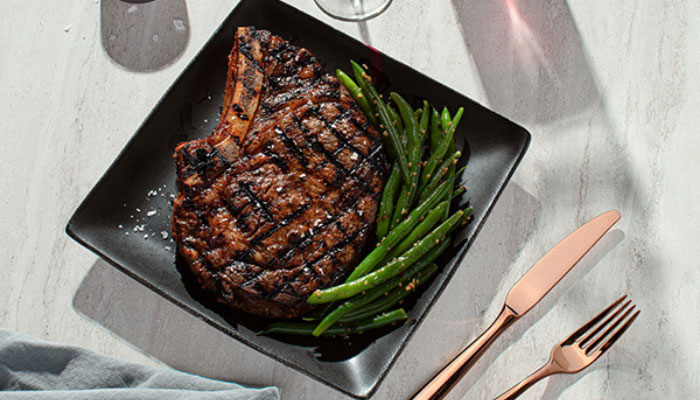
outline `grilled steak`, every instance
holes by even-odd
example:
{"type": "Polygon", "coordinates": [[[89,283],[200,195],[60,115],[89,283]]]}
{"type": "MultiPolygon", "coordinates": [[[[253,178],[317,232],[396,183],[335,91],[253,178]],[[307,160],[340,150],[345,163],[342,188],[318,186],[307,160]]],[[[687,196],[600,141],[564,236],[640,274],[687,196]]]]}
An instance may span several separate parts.
{"type": "Polygon", "coordinates": [[[220,302],[259,316],[283,318],[297,317],[310,310],[305,298],[316,289],[330,286],[344,279],[360,255],[375,219],[387,165],[380,138],[344,87],[333,77],[324,72],[319,62],[308,50],[294,46],[267,31],[244,27],[237,29],[234,48],[230,54],[224,104],[218,126],[209,137],[182,143],[175,148],[178,190],[174,205],[172,226],[179,253],[184,257],[203,288],[213,293],[220,302]]]}

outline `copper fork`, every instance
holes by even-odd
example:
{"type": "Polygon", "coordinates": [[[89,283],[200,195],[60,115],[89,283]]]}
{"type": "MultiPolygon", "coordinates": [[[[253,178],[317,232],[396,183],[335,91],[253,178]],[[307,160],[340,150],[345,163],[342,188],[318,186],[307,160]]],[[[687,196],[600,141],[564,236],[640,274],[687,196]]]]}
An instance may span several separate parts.
{"type": "Polygon", "coordinates": [[[516,398],[537,382],[542,379],[551,375],[563,373],[571,374],[579,372],[593,363],[615,343],[636,319],[641,311],[635,309],[635,305],[624,295],[571,335],[553,348],[549,361],[541,368],[494,400],[511,400],[516,398]]]}

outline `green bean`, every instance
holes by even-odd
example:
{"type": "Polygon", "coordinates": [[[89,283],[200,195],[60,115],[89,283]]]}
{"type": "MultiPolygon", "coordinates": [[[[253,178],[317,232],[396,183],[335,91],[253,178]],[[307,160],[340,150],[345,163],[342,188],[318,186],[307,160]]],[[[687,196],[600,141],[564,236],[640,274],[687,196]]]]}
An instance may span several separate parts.
{"type": "Polygon", "coordinates": [[[325,316],[314,330],[314,336],[318,336],[335,324],[347,314],[360,308],[387,293],[401,283],[404,279],[410,279],[433,260],[427,260],[427,257],[423,257],[420,261],[407,269],[402,276],[396,276],[365,292],[349,299],[325,316]]]}
{"type": "Polygon", "coordinates": [[[377,109],[380,124],[379,126],[383,131],[380,136],[387,139],[385,143],[391,151],[394,160],[398,162],[405,182],[410,182],[410,173],[406,151],[400,139],[400,134],[397,128],[394,124],[386,105],[376,90],[370,82],[367,74],[361,66],[354,61],[351,60],[352,69],[362,91],[370,96],[377,109]]]}
{"type": "Polygon", "coordinates": [[[459,197],[466,191],[466,187],[462,185],[463,186],[461,186],[455,190],[454,191],[451,199],[449,200],[453,200],[459,197]]]}
{"type": "Polygon", "coordinates": [[[437,265],[433,263],[416,275],[416,277],[403,287],[398,287],[389,292],[386,296],[381,297],[365,307],[359,310],[353,315],[347,315],[340,319],[339,323],[346,324],[361,320],[385,311],[389,309],[414,292],[434,275],[438,269],[437,265]]]}
{"type": "Polygon", "coordinates": [[[464,219],[466,220],[471,214],[473,210],[473,208],[474,207],[470,206],[464,209],[464,219]]]}
{"type": "Polygon", "coordinates": [[[432,110],[432,114],[430,123],[431,127],[430,138],[430,151],[433,153],[438,146],[444,134],[440,127],[440,113],[434,107],[432,110]]]}
{"type": "MultiPolygon", "coordinates": [[[[467,167],[466,165],[459,169],[460,170],[455,172],[456,165],[452,165],[445,178],[448,181],[452,181],[457,180],[457,176],[459,176],[467,167]]],[[[450,196],[450,203],[451,205],[453,200],[462,195],[468,188],[461,186],[455,191],[453,186],[447,191],[450,196]]],[[[448,209],[445,213],[442,218],[444,221],[449,215],[449,206],[448,209]]],[[[471,212],[471,207],[469,207],[469,208],[471,212]]]]}
{"type": "Polygon", "coordinates": [[[400,169],[397,163],[394,162],[388,179],[384,187],[380,204],[378,221],[376,231],[377,240],[383,239],[386,235],[388,233],[394,208],[394,200],[401,183],[400,169]]]}
{"type": "MultiPolygon", "coordinates": [[[[434,247],[428,252],[415,264],[407,269],[404,273],[397,276],[402,280],[410,279],[409,274],[410,270],[415,268],[420,273],[423,271],[443,254],[450,246],[452,242],[451,238],[447,238],[438,245],[434,247]]],[[[348,313],[343,319],[353,317],[360,313],[368,311],[378,301],[374,301],[366,305],[348,313]]],[[[384,292],[383,295],[388,295],[390,292],[384,292]]]]}
{"type": "Polygon", "coordinates": [[[421,182],[419,186],[419,192],[422,193],[430,180],[437,167],[442,161],[442,159],[450,148],[454,143],[453,139],[454,131],[448,131],[442,138],[440,143],[437,148],[432,151],[430,157],[426,163],[421,178],[421,182]]]}
{"type": "Polygon", "coordinates": [[[442,252],[442,244],[435,247],[428,252],[417,262],[406,269],[403,273],[393,277],[383,282],[377,286],[349,299],[335,309],[329,314],[325,316],[314,331],[316,337],[339,321],[347,314],[354,312],[360,309],[365,305],[386,294],[391,290],[398,286],[400,287],[402,282],[408,282],[415,275],[433,262],[442,252]]]}
{"type": "Polygon", "coordinates": [[[443,109],[441,113],[441,126],[442,130],[446,132],[449,128],[450,122],[452,119],[450,115],[450,113],[447,107],[443,107],[443,109]]]}
{"type": "Polygon", "coordinates": [[[410,195],[410,190],[408,185],[404,184],[397,200],[393,215],[390,221],[390,228],[393,229],[400,223],[401,223],[405,215],[408,214],[408,206],[410,195]]]}
{"type": "MultiPolygon", "coordinates": [[[[353,301],[361,297],[369,297],[368,303],[383,295],[388,295],[390,290],[413,277],[416,273],[420,273],[438,258],[450,244],[451,240],[449,239],[442,242],[427,253],[416,263],[407,269],[403,273],[380,285],[364,293],[350,299],[349,301],[353,301]]],[[[339,320],[341,322],[350,316],[354,316],[367,310],[369,306],[359,305],[357,308],[348,310],[346,315],[339,320]]],[[[316,314],[302,318],[306,321],[321,321],[326,313],[319,315],[316,314]]],[[[378,314],[377,312],[367,314],[370,315],[378,314]]],[[[361,318],[352,318],[356,320],[361,318]]]]}
{"type": "Polygon", "coordinates": [[[402,253],[424,236],[436,225],[441,221],[444,214],[444,210],[448,208],[449,201],[446,200],[435,206],[415,228],[391,251],[386,259],[390,260],[396,257],[402,253]]]}
{"type": "MultiPolygon", "coordinates": [[[[454,117],[448,124],[448,134],[454,136],[457,126],[461,120],[464,110],[461,106],[456,113],[454,117]]],[[[447,174],[448,179],[455,176],[456,165],[454,164],[449,167],[447,174]]],[[[448,151],[453,152],[456,148],[455,144],[453,140],[448,151]]],[[[448,210],[445,211],[444,218],[446,219],[449,215],[450,210],[448,206],[448,210]]],[[[450,199],[452,196],[452,188],[450,188],[449,195],[450,199]]]]}
{"type": "Polygon", "coordinates": [[[390,95],[392,99],[397,106],[403,120],[407,136],[408,165],[410,170],[410,181],[405,182],[398,199],[392,220],[392,227],[394,227],[402,220],[404,215],[410,210],[417,196],[417,192],[420,173],[420,167],[422,148],[422,141],[420,137],[420,127],[414,112],[408,103],[403,97],[393,91],[390,95]]]}
{"type": "Polygon", "coordinates": [[[366,116],[369,121],[373,126],[377,127],[377,121],[372,107],[367,96],[362,94],[362,89],[343,71],[337,68],[336,75],[339,80],[346,88],[350,93],[366,116]]]}
{"type": "MultiPolygon", "coordinates": [[[[455,175],[456,164],[453,164],[448,167],[448,171],[446,175],[446,179],[450,180],[451,179],[456,176],[455,175]]],[[[448,198],[451,199],[453,198],[454,186],[451,186],[448,191],[448,198]]],[[[448,206],[444,212],[443,217],[443,219],[446,219],[449,215],[450,211],[450,207],[448,206]]],[[[451,206],[451,201],[450,204],[451,206]]]]}
{"type": "Polygon", "coordinates": [[[414,118],[419,121],[420,121],[423,110],[421,109],[416,109],[414,112],[414,118]]]}
{"type": "MultiPolygon", "coordinates": [[[[430,193],[442,182],[443,178],[448,173],[450,168],[456,164],[458,160],[461,155],[461,151],[456,151],[445,160],[435,172],[426,186],[422,188],[422,193],[421,198],[423,198],[424,194],[430,193]]],[[[450,198],[452,190],[449,190],[450,198]]]]}
{"type": "Polygon", "coordinates": [[[404,131],[404,127],[403,122],[398,113],[390,104],[387,104],[387,110],[388,110],[392,120],[395,125],[399,131],[399,135],[403,135],[404,131]]]}
{"type": "MultiPolygon", "coordinates": [[[[403,308],[399,308],[376,316],[370,319],[364,320],[359,322],[355,325],[334,327],[324,332],[324,336],[344,335],[358,333],[362,333],[374,329],[376,329],[390,325],[407,318],[407,314],[403,308]]],[[[298,335],[312,335],[317,323],[311,322],[279,322],[270,324],[262,331],[255,333],[258,335],[265,335],[275,333],[279,334],[298,335]]]]}
{"type": "Polygon", "coordinates": [[[406,151],[397,128],[392,124],[391,119],[386,109],[380,106],[378,109],[378,113],[381,121],[380,128],[384,125],[384,130],[381,135],[385,138],[388,138],[388,146],[393,149],[391,150],[394,160],[398,162],[405,182],[409,182],[411,175],[406,151]]]}
{"type": "Polygon", "coordinates": [[[428,136],[427,132],[430,119],[430,112],[431,107],[427,100],[423,101],[424,106],[422,110],[421,117],[419,121],[420,143],[420,149],[422,154],[423,147],[428,136]]]}
{"type": "Polygon", "coordinates": [[[460,107],[453,118],[448,122],[448,126],[447,130],[448,132],[450,131],[454,132],[456,129],[463,115],[464,110],[463,107],[460,107]]]}
{"type": "MultiPolygon", "coordinates": [[[[450,182],[445,182],[431,194],[417,207],[410,214],[403,222],[389,232],[376,248],[360,262],[347,279],[346,282],[354,281],[373,269],[377,265],[381,262],[393,247],[402,239],[409,234],[414,227],[420,222],[420,218],[437,204],[442,199],[449,189],[448,186],[453,184],[450,182]]],[[[308,302],[313,303],[311,296],[308,302]]]]}
{"type": "Polygon", "coordinates": [[[420,140],[419,136],[420,134],[419,130],[420,128],[414,112],[406,100],[396,92],[392,92],[390,95],[392,99],[397,106],[404,123],[408,139],[408,144],[407,149],[409,154],[408,158],[411,163],[413,168],[417,167],[416,163],[420,161],[420,150],[418,147],[420,140]]]}
{"type": "Polygon", "coordinates": [[[359,293],[372,288],[393,277],[402,272],[417,261],[431,249],[445,239],[446,234],[454,228],[462,219],[464,212],[459,210],[448,219],[436,228],[399,257],[391,260],[383,267],[352,281],[326,289],[320,290],[316,290],[306,301],[311,304],[320,304],[351,297],[359,293]]]}

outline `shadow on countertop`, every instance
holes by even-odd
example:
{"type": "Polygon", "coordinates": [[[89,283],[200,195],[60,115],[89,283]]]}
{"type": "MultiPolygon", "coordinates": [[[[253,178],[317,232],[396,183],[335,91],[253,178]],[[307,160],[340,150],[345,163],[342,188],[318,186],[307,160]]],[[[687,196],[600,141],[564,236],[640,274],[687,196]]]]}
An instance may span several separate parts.
{"type": "Polygon", "coordinates": [[[524,0],[478,1],[451,0],[468,50],[473,59],[491,108],[521,123],[550,122],[577,115],[600,102],[600,96],[577,28],[566,0],[524,0]]]}
{"type": "Polygon", "coordinates": [[[159,70],[171,64],[178,59],[187,47],[190,35],[188,15],[185,0],[101,0],[100,12],[102,45],[109,58],[119,65],[129,70],[137,72],[147,72],[159,70]]]}

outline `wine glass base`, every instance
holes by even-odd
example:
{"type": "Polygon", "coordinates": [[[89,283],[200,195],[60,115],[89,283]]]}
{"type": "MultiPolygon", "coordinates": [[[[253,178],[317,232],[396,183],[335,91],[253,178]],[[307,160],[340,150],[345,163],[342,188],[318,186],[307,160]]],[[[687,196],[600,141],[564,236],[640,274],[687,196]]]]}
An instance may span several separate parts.
{"type": "Polygon", "coordinates": [[[317,5],[323,12],[336,19],[347,21],[364,21],[372,18],[380,14],[391,4],[392,0],[314,0],[317,5]]]}

